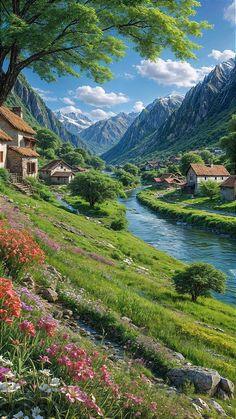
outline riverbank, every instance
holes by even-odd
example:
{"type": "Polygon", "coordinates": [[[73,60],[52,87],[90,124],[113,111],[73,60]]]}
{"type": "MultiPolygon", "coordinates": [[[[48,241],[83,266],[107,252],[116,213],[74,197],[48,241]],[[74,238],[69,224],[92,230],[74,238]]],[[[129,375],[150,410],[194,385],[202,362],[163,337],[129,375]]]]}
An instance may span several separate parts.
{"type": "Polygon", "coordinates": [[[186,207],[177,203],[172,202],[168,202],[161,198],[157,197],[157,190],[145,190],[137,193],[137,199],[143,204],[147,206],[153,210],[162,214],[168,218],[176,220],[180,222],[184,222],[190,225],[197,226],[210,231],[214,233],[226,234],[230,237],[236,238],[236,218],[231,216],[226,215],[218,214],[204,210],[196,209],[192,207],[186,207]]]}

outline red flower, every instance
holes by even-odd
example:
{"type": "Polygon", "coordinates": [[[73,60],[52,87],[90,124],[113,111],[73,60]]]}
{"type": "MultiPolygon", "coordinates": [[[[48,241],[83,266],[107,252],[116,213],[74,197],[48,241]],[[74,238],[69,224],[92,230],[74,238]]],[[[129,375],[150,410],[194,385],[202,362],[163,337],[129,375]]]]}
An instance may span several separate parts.
{"type": "Polygon", "coordinates": [[[3,278],[0,278],[0,319],[7,323],[7,324],[11,324],[13,320],[12,318],[16,317],[16,318],[20,317],[21,311],[21,300],[13,289],[13,286],[11,281],[3,278]]]}
{"type": "Polygon", "coordinates": [[[24,320],[19,326],[20,330],[24,331],[27,334],[34,337],[36,333],[34,325],[30,321],[24,320]]]}

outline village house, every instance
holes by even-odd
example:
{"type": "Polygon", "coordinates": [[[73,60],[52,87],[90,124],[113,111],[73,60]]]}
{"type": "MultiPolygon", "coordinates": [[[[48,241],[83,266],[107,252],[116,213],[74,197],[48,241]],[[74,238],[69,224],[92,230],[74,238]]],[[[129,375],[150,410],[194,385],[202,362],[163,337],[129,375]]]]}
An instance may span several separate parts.
{"type": "Polygon", "coordinates": [[[181,188],[184,184],[185,186],[185,182],[182,177],[179,176],[171,173],[166,173],[157,178],[154,178],[154,182],[155,186],[159,189],[164,189],[177,188],[175,189],[181,188]]]}
{"type": "Polygon", "coordinates": [[[23,179],[28,176],[36,177],[38,173],[38,159],[39,155],[36,151],[36,141],[35,136],[36,132],[23,120],[22,112],[20,107],[15,107],[11,110],[3,106],[0,109],[0,166],[8,169],[12,175],[16,175],[19,179],[23,179]]]}
{"type": "Polygon", "coordinates": [[[236,199],[236,175],[232,175],[222,183],[220,187],[221,191],[221,197],[224,201],[229,202],[235,201],[236,199]]]}
{"type": "Polygon", "coordinates": [[[44,166],[40,171],[40,175],[43,180],[51,184],[57,185],[68,184],[72,181],[75,176],[75,173],[72,167],[68,164],[62,160],[61,159],[59,160],[54,160],[44,166]]]}
{"type": "Polygon", "coordinates": [[[225,181],[230,175],[226,168],[222,165],[214,165],[194,164],[190,164],[190,165],[186,173],[186,177],[187,181],[186,183],[185,190],[190,193],[198,193],[201,183],[205,181],[212,180],[216,182],[221,183],[225,181]]]}
{"type": "Polygon", "coordinates": [[[146,165],[145,166],[145,170],[147,171],[156,170],[160,168],[160,164],[159,161],[155,160],[150,160],[152,161],[147,161],[146,165]]]}

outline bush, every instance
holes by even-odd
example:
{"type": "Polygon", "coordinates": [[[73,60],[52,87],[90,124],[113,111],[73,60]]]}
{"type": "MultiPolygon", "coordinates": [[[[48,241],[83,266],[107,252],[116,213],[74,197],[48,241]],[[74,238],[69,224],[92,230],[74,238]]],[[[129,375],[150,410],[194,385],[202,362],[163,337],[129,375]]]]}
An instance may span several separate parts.
{"type": "Polygon", "coordinates": [[[28,177],[26,180],[27,184],[28,182],[32,188],[33,192],[33,196],[36,198],[38,198],[48,202],[50,202],[54,201],[54,197],[50,190],[47,186],[40,182],[36,179],[32,177],[28,177]]]}
{"type": "Polygon", "coordinates": [[[201,263],[194,263],[190,265],[182,272],[177,273],[173,278],[174,285],[177,292],[181,294],[190,294],[193,302],[196,302],[199,296],[210,296],[210,291],[215,291],[220,293],[224,292],[224,290],[226,279],[226,275],[222,272],[213,267],[211,264],[201,263]]]}
{"type": "Polygon", "coordinates": [[[8,171],[4,168],[0,168],[0,180],[2,180],[6,182],[8,182],[10,178],[10,175],[8,171]]]}
{"type": "Polygon", "coordinates": [[[115,219],[112,221],[110,226],[112,230],[119,231],[124,230],[127,226],[127,221],[125,217],[122,217],[115,219]]]}
{"type": "Polygon", "coordinates": [[[219,184],[215,181],[211,180],[209,180],[201,183],[200,188],[201,195],[205,196],[210,198],[211,200],[220,196],[220,188],[219,184]]]}

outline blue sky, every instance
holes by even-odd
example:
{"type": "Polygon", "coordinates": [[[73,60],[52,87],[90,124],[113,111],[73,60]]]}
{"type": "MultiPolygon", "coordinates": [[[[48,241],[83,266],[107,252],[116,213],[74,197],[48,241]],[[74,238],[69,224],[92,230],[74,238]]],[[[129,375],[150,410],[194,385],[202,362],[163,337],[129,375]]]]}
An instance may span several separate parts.
{"type": "Polygon", "coordinates": [[[202,45],[202,49],[196,52],[198,59],[180,63],[169,50],[164,51],[159,61],[153,63],[149,61],[141,60],[140,56],[129,48],[126,55],[120,62],[116,62],[111,66],[115,79],[100,86],[87,77],[82,76],[78,79],[70,76],[61,78],[56,82],[48,84],[28,69],[24,72],[30,83],[42,96],[49,107],[54,110],[63,108],[81,111],[94,120],[102,119],[122,111],[127,112],[138,110],[152,102],[155,98],[175,92],[183,94],[206,75],[214,65],[232,56],[236,48],[236,0],[201,0],[202,7],[198,8],[198,13],[194,20],[207,20],[214,25],[213,29],[205,31],[202,38],[196,40],[202,45]]]}

